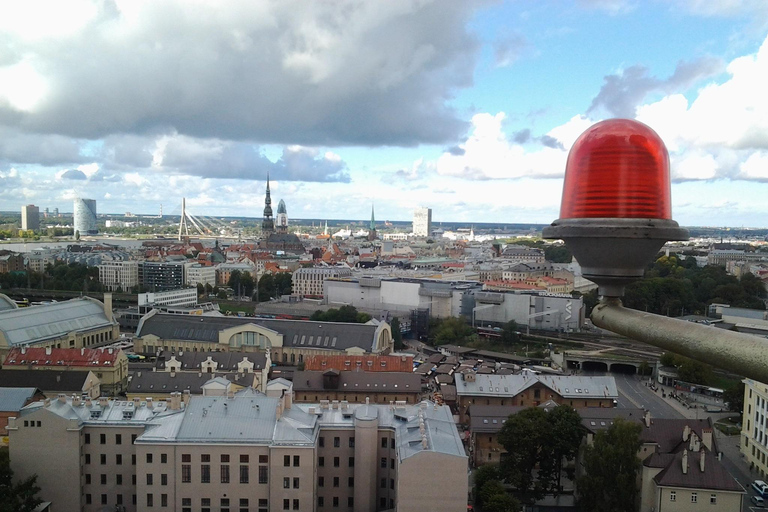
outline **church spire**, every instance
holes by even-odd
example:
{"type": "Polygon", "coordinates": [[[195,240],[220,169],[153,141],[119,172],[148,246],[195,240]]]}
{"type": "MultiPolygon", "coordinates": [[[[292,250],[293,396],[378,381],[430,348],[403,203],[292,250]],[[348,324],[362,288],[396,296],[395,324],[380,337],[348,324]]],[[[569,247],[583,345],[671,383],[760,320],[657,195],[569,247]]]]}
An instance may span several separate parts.
{"type": "Polygon", "coordinates": [[[369,229],[368,240],[371,241],[375,240],[377,237],[377,235],[375,226],[374,207],[372,203],[371,218],[369,229]]]}
{"type": "Polygon", "coordinates": [[[266,236],[274,232],[274,222],[272,218],[271,197],[270,193],[269,178],[269,173],[267,173],[266,193],[265,200],[265,204],[263,216],[262,231],[266,236]]]}

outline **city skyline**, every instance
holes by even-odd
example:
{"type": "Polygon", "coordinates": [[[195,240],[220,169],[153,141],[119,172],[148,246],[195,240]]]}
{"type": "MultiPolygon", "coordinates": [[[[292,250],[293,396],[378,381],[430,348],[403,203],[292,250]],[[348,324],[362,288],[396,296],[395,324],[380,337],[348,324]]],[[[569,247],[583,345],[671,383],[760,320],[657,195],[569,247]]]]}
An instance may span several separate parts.
{"type": "Polygon", "coordinates": [[[275,204],[285,199],[291,218],[366,219],[373,201],[379,219],[408,222],[418,206],[430,206],[435,222],[549,223],[558,217],[565,158],[572,142],[590,124],[609,117],[633,117],[651,126],[665,141],[671,154],[673,216],[681,225],[765,227],[768,208],[763,198],[768,190],[768,107],[762,88],[768,77],[768,5],[761,2],[721,3],[680,0],[671,3],[612,0],[487,4],[456,2],[352,3],[230,2],[224,9],[217,4],[115,2],[113,6],[82,0],[63,5],[41,1],[0,5],[5,60],[0,61],[0,210],[18,211],[27,203],[64,210],[77,197],[95,198],[105,211],[144,213],[180,214],[182,196],[195,215],[260,217],[268,172],[275,204]]]}

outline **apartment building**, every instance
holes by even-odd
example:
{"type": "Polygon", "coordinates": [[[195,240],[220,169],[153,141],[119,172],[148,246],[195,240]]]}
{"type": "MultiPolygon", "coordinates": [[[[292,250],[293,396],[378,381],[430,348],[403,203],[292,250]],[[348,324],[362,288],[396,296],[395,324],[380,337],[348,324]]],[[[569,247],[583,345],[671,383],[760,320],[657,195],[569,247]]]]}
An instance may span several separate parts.
{"type": "Polygon", "coordinates": [[[140,284],[139,279],[139,261],[106,261],[98,265],[99,273],[99,280],[108,291],[117,291],[128,292],[134,287],[140,284]]]}
{"type": "Polygon", "coordinates": [[[152,262],[146,261],[139,264],[139,283],[147,289],[154,291],[175,290],[183,288],[185,284],[185,262],[152,262]]]}
{"type": "Polygon", "coordinates": [[[768,385],[751,379],[744,379],[745,390],[740,449],[746,460],[755,470],[761,479],[765,480],[768,476],[768,385]]]}
{"type": "Polygon", "coordinates": [[[342,510],[346,512],[395,510],[402,512],[433,510],[464,512],[467,495],[467,459],[449,409],[432,403],[379,405],[338,403],[293,404],[290,392],[271,397],[248,389],[232,395],[193,397],[186,403],[178,392],[166,401],[95,401],[64,397],[28,405],[9,424],[12,469],[20,479],[37,473],[41,497],[59,510],[98,511],[110,506],[127,512],[158,509],[189,511],[232,510],[261,512],[342,510]]]}
{"type": "Polygon", "coordinates": [[[205,285],[216,286],[216,276],[217,272],[215,267],[195,263],[187,266],[186,283],[189,286],[195,287],[199,284],[205,285]]]}
{"type": "Polygon", "coordinates": [[[351,270],[346,267],[318,267],[316,268],[302,268],[298,269],[294,272],[292,277],[293,289],[293,295],[300,297],[323,297],[324,293],[323,285],[326,280],[334,278],[350,278],[352,274],[351,270]]]}

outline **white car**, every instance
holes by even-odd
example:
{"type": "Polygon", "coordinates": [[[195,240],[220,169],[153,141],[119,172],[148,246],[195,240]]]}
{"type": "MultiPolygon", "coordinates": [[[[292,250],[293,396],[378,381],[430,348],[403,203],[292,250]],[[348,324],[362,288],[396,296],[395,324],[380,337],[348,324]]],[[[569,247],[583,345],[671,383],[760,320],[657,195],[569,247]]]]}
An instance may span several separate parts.
{"type": "Polygon", "coordinates": [[[751,499],[752,503],[757,507],[762,508],[764,507],[764,501],[762,497],[758,496],[752,496],[751,499]]]}

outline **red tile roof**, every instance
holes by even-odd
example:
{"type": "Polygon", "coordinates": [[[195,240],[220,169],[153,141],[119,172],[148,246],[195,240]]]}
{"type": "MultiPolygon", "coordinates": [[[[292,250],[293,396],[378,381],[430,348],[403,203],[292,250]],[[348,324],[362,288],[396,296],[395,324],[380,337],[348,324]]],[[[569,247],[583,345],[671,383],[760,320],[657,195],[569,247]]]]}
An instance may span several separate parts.
{"type": "Polygon", "coordinates": [[[324,371],[332,368],[343,371],[394,372],[413,372],[413,360],[412,356],[356,356],[334,355],[315,355],[305,358],[305,371],[324,371]]]}
{"type": "Polygon", "coordinates": [[[117,349],[50,349],[50,353],[46,353],[47,348],[12,348],[2,366],[81,366],[94,367],[105,366],[114,366],[118,356],[121,351],[117,349]]]}

